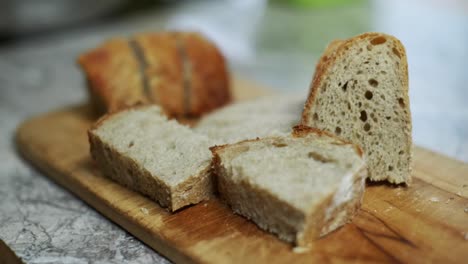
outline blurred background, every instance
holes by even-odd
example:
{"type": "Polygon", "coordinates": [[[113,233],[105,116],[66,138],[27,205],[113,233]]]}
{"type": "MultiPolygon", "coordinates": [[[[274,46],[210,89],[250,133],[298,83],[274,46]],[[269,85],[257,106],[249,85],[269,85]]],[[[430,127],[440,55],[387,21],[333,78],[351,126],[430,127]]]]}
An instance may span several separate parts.
{"type": "Polygon", "coordinates": [[[0,228],[0,237],[25,261],[31,263],[88,263],[91,259],[98,263],[170,263],[155,252],[87,206],[77,198],[44,177],[16,154],[13,137],[16,127],[28,117],[69,105],[83,103],[87,98],[84,78],[75,61],[78,55],[113,36],[129,36],[138,32],[178,29],[200,31],[217,43],[229,60],[231,72],[237,77],[252,80],[284,93],[307,93],[317,60],[330,40],[347,38],[366,31],[382,31],[397,36],[406,46],[409,63],[410,93],[414,143],[468,163],[468,0],[232,0],[139,0],[0,0],[0,228]]]}
{"type": "Polygon", "coordinates": [[[328,0],[226,0],[210,1],[194,0],[138,1],[116,0],[3,0],[0,12],[0,65],[1,101],[4,114],[12,109],[24,109],[24,115],[46,111],[58,106],[83,101],[86,96],[82,76],[75,64],[75,59],[78,54],[97,45],[109,37],[119,35],[127,36],[136,32],[175,29],[189,29],[201,31],[219,45],[229,60],[231,70],[235,75],[262,83],[282,92],[304,92],[308,89],[316,61],[329,41],[339,38],[347,38],[365,31],[381,31],[392,34],[401,39],[407,49],[409,63],[411,104],[414,123],[414,138],[416,143],[468,162],[468,97],[468,1],[464,0],[328,0]]]}

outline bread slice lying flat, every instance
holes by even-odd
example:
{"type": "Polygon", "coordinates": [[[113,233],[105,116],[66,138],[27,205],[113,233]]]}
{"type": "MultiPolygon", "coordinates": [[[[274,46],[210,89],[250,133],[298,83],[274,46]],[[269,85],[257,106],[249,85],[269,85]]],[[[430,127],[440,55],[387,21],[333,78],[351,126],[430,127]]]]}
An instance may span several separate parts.
{"type": "Polygon", "coordinates": [[[404,48],[400,41],[391,36],[379,33],[367,33],[344,41],[335,41],[329,46],[317,65],[309,96],[303,112],[302,124],[331,132],[338,136],[361,146],[366,154],[370,179],[376,181],[387,180],[393,183],[409,183],[410,179],[412,155],[411,120],[409,105],[407,60],[404,48]]]}
{"type": "Polygon", "coordinates": [[[221,144],[234,143],[242,140],[273,135],[285,135],[291,133],[291,127],[300,123],[300,116],[305,101],[304,96],[289,96],[270,96],[239,103],[235,103],[207,115],[198,123],[194,130],[211,138],[217,144],[221,144]]]}
{"type": "Polygon", "coordinates": [[[175,121],[168,121],[158,106],[138,106],[107,115],[100,119],[88,132],[91,154],[105,175],[116,181],[153,199],[163,206],[173,211],[190,204],[194,204],[211,197],[213,190],[212,180],[210,176],[211,153],[208,148],[213,144],[207,137],[197,134],[188,128],[179,124],[175,121]]]}
{"type": "Polygon", "coordinates": [[[263,229],[275,234],[283,240],[303,246],[341,226],[351,219],[360,205],[367,171],[362,153],[358,147],[321,131],[306,127],[295,127],[293,134],[288,136],[274,137],[245,141],[230,145],[211,147],[214,157],[214,166],[218,179],[218,189],[220,194],[235,212],[250,219],[263,229]]]}

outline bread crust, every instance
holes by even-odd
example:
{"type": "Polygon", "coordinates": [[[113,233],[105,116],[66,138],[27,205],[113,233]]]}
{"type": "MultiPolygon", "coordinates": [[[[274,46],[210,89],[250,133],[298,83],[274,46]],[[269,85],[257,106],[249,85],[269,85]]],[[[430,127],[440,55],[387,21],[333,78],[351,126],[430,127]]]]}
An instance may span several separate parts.
{"type": "MultiPolygon", "coordinates": [[[[235,182],[231,181],[222,163],[221,154],[229,148],[235,146],[240,146],[246,143],[262,140],[258,138],[243,141],[233,144],[228,144],[211,147],[214,172],[217,176],[217,184],[220,195],[231,207],[235,212],[244,216],[253,221],[261,228],[277,235],[281,239],[301,247],[308,246],[315,240],[335,230],[350,221],[360,207],[364,190],[367,169],[364,165],[356,172],[351,175],[351,199],[336,205],[332,204],[341,194],[336,190],[330,195],[324,198],[309,215],[305,215],[302,211],[281,200],[271,193],[251,184],[247,181],[235,182]],[[278,222],[276,215],[288,215],[290,222],[278,222]]],[[[314,128],[301,125],[294,127],[292,137],[305,137],[311,134],[328,137],[340,145],[352,145],[358,155],[362,157],[362,150],[354,144],[341,139],[330,133],[314,128]]],[[[279,137],[269,137],[274,139],[279,137]]]]}
{"type": "MultiPolygon", "coordinates": [[[[315,126],[315,125],[311,116],[314,103],[323,83],[329,74],[329,71],[337,60],[347,55],[348,48],[363,40],[372,42],[381,38],[390,39],[395,45],[392,52],[400,58],[399,71],[403,76],[402,80],[403,94],[404,101],[408,103],[406,107],[407,111],[405,118],[407,120],[411,120],[411,114],[409,104],[408,69],[406,52],[402,43],[396,37],[382,33],[372,32],[368,32],[346,40],[335,40],[329,45],[322,56],[317,63],[316,68],[310,87],[308,97],[303,110],[301,122],[302,125],[311,126],[315,126]]],[[[407,150],[410,156],[409,164],[411,164],[412,154],[412,139],[410,133],[408,141],[407,150]]],[[[408,175],[405,183],[410,185],[411,179],[411,175],[408,175]]],[[[385,178],[392,183],[402,183],[389,178],[385,178]]],[[[412,125],[409,121],[409,131],[412,131],[412,125]]],[[[411,173],[411,165],[410,166],[409,170],[411,173]]],[[[373,44],[374,45],[378,45],[381,43],[373,44]]]]}
{"type": "MultiPolygon", "coordinates": [[[[401,57],[400,70],[404,75],[405,82],[403,86],[405,90],[405,94],[404,94],[406,102],[409,102],[408,91],[408,69],[406,52],[404,47],[398,39],[392,36],[382,33],[368,32],[346,40],[335,40],[329,45],[316,66],[316,69],[310,86],[308,98],[304,106],[301,124],[310,126],[307,118],[311,115],[310,111],[323,81],[327,76],[329,70],[335,61],[345,55],[348,47],[355,44],[358,41],[365,39],[374,39],[380,37],[391,39],[397,44],[397,50],[401,57]]],[[[408,112],[408,116],[410,116],[410,112],[408,112]]]]}
{"type": "Polygon", "coordinates": [[[134,56],[127,40],[123,38],[116,38],[107,41],[95,49],[79,56],[78,63],[86,74],[88,85],[89,95],[96,109],[101,113],[105,113],[105,111],[117,109],[132,104],[137,101],[142,101],[144,98],[139,88],[142,84],[138,74],[139,68],[138,62],[134,56]]]}
{"type": "Polygon", "coordinates": [[[188,114],[195,116],[199,116],[204,113],[209,112],[230,102],[232,98],[230,88],[230,82],[226,63],[224,58],[220,51],[214,44],[210,42],[199,33],[193,33],[189,34],[182,34],[181,36],[188,62],[191,69],[191,75],[189,80],[190,86],[188,93],[188,114]]]}
{"type": "Polygon", "coordinates": [[[214,189],[214,185],[211,170],[211,165],[209,165],[198,174],[193,175],[176,186],[169,186],[156,175],[152,174],[130,157],[121,154],[101,140],[95,132],[102,124],[117,115],[125,112],[147,107],[147,104],[140,103],[133,106],[128,106],[106,114],[97,120],[87,131],[91,155],[98,165],[105,176],[135,191],[139,192],[157,202],[162,206],[173,212],[191,204],[195,204],[203,200],[207,200],[213,197],[214,189]]]}
{"type": "Polygon", "coordinates": [[[140,33],[130,40],[123,38],[111,39],[95,49],[79,56],[78,63],[86,74],[90,98],[100,113],[107,111],[113,111],[139,102],[160,104],[169,117],[184,118],[198,117],[230,102],[231,98],[229,75],[225,61],[219,49],[199,33],[185,32],[140,33]]]}

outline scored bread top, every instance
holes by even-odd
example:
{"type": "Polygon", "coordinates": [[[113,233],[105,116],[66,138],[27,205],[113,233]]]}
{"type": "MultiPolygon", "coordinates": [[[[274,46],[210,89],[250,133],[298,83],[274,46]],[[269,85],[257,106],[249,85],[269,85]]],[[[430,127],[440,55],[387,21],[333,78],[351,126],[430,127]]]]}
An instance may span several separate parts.
{"type": "MultiPolygon", "coordinates": [[[[358,147],[319,130],[302,126],[294,127],[293,136],[281,137],[267,137],[262,139],[248,140],[230,145],[218,146],[211,148],[212,152],[219,157],[216,162],[222,162],[222,164],[230,173],[231,180],[235,182],[247,182],[252,186],[273,194],[281,200],[302,211],[307,212],[320,203],[334,192],[339,190],[343,180],[352,177],[366,166],[358,147]]],[[[344,187],[343,194],[339,199],[345,199],[352,196],[345,191],[353,184],[344,187]]]]}
{"type": "Polygon", "coordinates": [[[206,136],[197,134],[187,127],[180,124],[173,120],[169,120],[162,112],[160,107],[153,105],[146,105],[144,106],[132,107],[107,115],[99,120],[88,132],[95,134],[104,142],[116,151],[136,161],[154,176],[164,181],[168,186],[173,187],[179,184],[194,175],[196,175],[208,167],[211,161],[211,154],[208,148],[212,143],[206,136]]]}
{"type": "Polygon", "coordinates": [[[130,106],[139,101],[159,104],[169,116],[181,118],[186,117],[198,117],[227,103],[231,100],[229,73],[223,55],[216,45],[199,33],[195,32],[160,32],[139,34],[129,39],[117,38],[109,40],[98,47],[79,56],[78,62],[85,73],[88,81],[91,101],[103,112],[115,110],[130,106]]]}

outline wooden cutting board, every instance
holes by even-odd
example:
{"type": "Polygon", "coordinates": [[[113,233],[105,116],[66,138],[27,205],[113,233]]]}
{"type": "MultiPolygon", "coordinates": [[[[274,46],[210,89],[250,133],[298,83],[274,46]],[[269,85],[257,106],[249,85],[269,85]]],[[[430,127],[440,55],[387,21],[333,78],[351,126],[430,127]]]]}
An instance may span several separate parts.
{"type": "MultiPolygon", "coordinates": [[[[308,253],[295,253],[290,245],[261,230],[245,219],[232,213],[227,207],[215,199],[192,206],[172,215],[150,200],[103,177],[90,158],[86,131],[95,118],[88,106],[77,106],[53,112],[28,120],[18,128],[16,136],[19,152],[47,175],[85,201],[91,206],[160,253],[177,263],[274,263],[353,262],[468,263],[468,165],[415,146],[413,183],[409,188],[391,186],[384,184],[367,184],[362,207],[352,223],[319,240],[308,253]]],[[[240,100],[261,95],[269,92],[246,83],[235,82],[235,97],[240,100]]]]}

